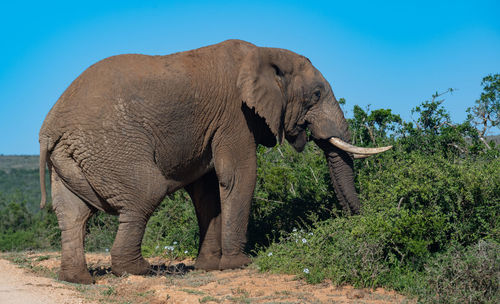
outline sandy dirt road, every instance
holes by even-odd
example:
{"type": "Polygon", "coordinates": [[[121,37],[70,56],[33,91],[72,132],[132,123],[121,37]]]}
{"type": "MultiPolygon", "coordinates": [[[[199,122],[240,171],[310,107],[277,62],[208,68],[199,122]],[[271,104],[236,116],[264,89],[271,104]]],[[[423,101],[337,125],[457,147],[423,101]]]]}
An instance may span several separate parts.
{"type": "Polygon", "coordinates": [[[58,304],[88,303],[83,300],[76,292],[68,288],[63,284],[59,283],[52,279],[44,277],[37,276],[29,271],[20,268],[8,261],[0,259],[0,303],[5,304],[47,304],[51,303],[58,304]]]}

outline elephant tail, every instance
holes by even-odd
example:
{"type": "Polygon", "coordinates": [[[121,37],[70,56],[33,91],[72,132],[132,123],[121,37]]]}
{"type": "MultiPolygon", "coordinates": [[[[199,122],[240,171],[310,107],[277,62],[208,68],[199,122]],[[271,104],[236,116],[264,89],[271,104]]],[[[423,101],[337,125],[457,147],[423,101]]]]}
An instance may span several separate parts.
{"type": "Polygon", "coordinates": [[[40,207],[42,210],[45,206],[46,202],[46,195],[45,174],[45,169],[47,161],[47,156],[49,148],[49,138],[45,137],[46,136],[41,136],[40,139],[40,148],[39,169],[39,173],[41,192],[41,198],[40,207]]]}

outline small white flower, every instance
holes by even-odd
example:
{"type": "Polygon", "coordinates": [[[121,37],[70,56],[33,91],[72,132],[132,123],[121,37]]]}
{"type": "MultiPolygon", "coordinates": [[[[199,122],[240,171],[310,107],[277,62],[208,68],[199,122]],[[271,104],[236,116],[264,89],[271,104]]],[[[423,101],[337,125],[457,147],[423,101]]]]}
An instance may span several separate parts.
{"type": "Polygon", "coordinates": [[[304,268],[303,271],[304,273],[309,274],[309,269],[308,268],[304,268]]]}
{"type": "Polygon", "coordinates": [[[292,231],[294,232],[297,232],[297,229],[295,228],[294,227],[292,231]]]}
{"type": "Polygon", "coordinates": [[[159,249],[159,245],[158,244],[155,248],[155,249],[159,249]]]}
{"type": "Polygon", "coordinates": [[[166,250],[173,251],[174,249],[174,247],[172,246],[165,246],[164,249],[166,250]]]}
{"type": "Polygon", "coordinates": [[[104,250],[107,252],[109,252],[109,249],[107,248],[104,250]]]}
{"type": "Polygon", "coordinates": [[[313,232],[311,232],[309,233],[307,234],[311,236],[313,235],[313,232]]]}
{"type": "Polygon", "coordinates": [[[173,245],[177,245],[178,243],[179,242],[175,241],[174,240],[173,245]]]}
{"type": "Polygon", "coordinates": [[[164,249],[167,250],[169,246],[164,246],[164,249]]]}
{"type": "Polygon", "coordinates": [[[266,255],[269,257],[273,255],[273,254],[274,253],[270,252],[266,255]]]}
{"type": "Polygon", "coordinates": [[[188,254],[188,250],[186,250],[185,249],[184,254],[188,254]]]}
{"type": "Polygon", "coordinates": [[[302,243],[307,243],[307,240],[304,238],[302,238],[302,243]]]}

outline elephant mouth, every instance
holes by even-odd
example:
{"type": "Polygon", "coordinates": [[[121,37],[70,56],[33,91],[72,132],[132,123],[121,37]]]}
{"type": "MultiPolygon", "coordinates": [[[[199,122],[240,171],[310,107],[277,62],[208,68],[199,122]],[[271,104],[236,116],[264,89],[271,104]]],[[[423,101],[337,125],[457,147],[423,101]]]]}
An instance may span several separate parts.
{"type": "Polygon", "coordinates": [[[392,148],[392,146],[389,146],[373,148],[358,147],[350,144],[340,139],[335,137],[331,137],[328,141],[333,145],[338,148],[344,151],[352,154],[354,158],[358,159],[367,157],[384,152],[392,148]]]}
{"type": "Polygon", "coordinates": [[[302,131],[295,135],[286,135],[287,140],[297,152],[301,152],[304,150],[305,146],[308,141],[308,138],[306,133],[304,129],[302,131]]]}

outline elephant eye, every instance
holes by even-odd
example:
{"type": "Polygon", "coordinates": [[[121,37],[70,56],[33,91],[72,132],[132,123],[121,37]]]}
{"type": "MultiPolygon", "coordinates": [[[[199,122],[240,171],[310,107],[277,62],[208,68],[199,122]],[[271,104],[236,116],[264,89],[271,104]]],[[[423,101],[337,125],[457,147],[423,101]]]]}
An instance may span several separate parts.
{"type": "Polygon", "coordinates": [[[314,101],[318,101],[319,100],[321,96],[321,92],[320,90],[316,90],[315,92],[314,90],[313,97],[314,101]]]}

